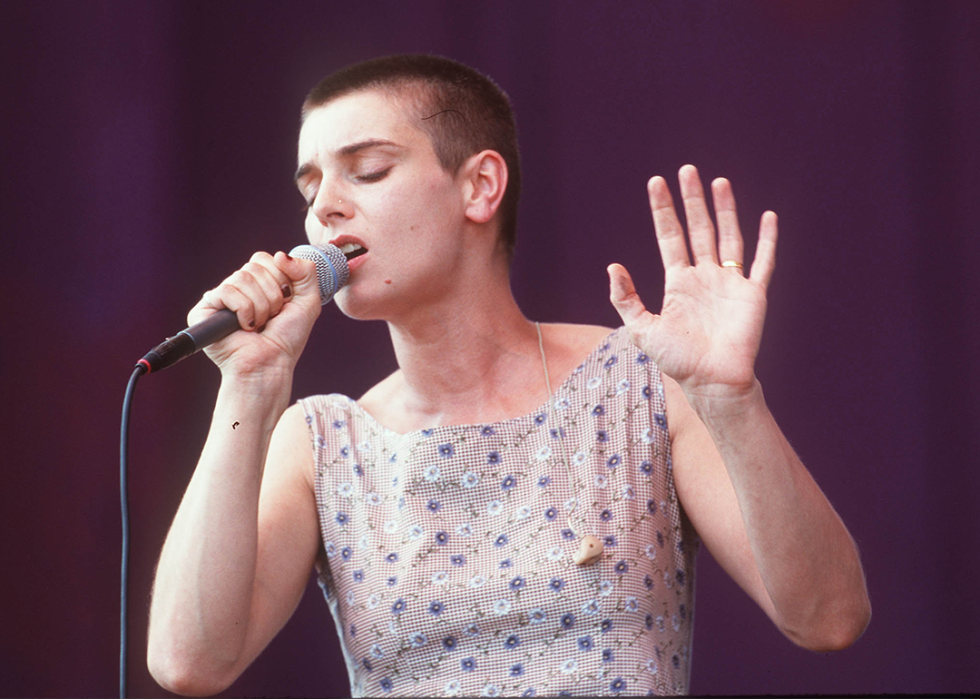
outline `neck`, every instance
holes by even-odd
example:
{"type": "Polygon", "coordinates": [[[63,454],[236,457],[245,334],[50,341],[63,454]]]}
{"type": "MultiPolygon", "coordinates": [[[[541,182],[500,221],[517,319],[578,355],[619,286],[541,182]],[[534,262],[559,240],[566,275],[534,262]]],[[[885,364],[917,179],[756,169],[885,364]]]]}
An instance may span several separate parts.
{"type": "Polygon", "coordinates": [[[535,324],[524,317],[510,291],[506,277],[501,284],[479,287],[471,284],[469,293],[458,293],[450,302],[422,310],[408,322],[388,322],[391,338],[400,369],[395,399],[406,414],[418,416],[426,424],[477,423],[494,421],[522,414],[543,400],[546,390],[535,324]]]}

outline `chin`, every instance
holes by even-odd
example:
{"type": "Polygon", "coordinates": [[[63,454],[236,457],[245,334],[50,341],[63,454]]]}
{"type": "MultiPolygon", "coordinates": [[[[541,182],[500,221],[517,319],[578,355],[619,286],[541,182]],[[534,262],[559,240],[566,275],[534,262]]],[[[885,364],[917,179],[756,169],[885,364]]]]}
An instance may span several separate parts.
{"type": "Polygon", "coordinates": [[[357,320],[380,320],[388,322],[408,321],[419,316],[420,311],[424,316],[427,307],[440,305],[448,291],[448,287],[431,283],[432,275],[427,277],[403,275],[396,284],[387,284],[375,279],[362,278],[342,288],[334,297],[334,301],[344,315],[357,320]]]}
{"type": "Polygon", "coordinates": [[[344,315],[355,320],[387,320],[384,310],[391,303],[385,303],[384,299],[376,297],[370,297],[360,293],[353,293],[351,287],[344,287],[334,296],[333,301],[344,315]]]}

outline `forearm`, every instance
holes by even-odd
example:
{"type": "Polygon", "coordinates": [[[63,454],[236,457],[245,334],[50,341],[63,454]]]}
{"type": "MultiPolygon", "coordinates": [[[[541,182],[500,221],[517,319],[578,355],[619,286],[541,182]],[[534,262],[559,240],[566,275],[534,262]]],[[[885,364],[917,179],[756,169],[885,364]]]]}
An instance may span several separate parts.
{"type": "Polygon", "coordinates": [[[855,544],[842,521],[785,438],[766,406],[758,381],[750,392],[739,400],[692,400],[692,404],[706,427],[725,464],[736,495],[751,550],[764,585],[772,603],[777,625],[796,643],[817,650],[829,650],[849,645],[864,631],[870,612],[863,571],[855,544]]]}
{"type": "Polygon", "coordinates": [[[192,676],[220,677],[233,670],[243,651],[249,623],[256,564],[258,507],[263,468],[273,430],[288,401],[291,381],[284,379],[274,382],[223,381],[219,391],[207,441],[166,540],[157,569],[151,605],[148,652],[151,671],[157,679],[167,678],[167,684],[189,685],[192,676]]]}

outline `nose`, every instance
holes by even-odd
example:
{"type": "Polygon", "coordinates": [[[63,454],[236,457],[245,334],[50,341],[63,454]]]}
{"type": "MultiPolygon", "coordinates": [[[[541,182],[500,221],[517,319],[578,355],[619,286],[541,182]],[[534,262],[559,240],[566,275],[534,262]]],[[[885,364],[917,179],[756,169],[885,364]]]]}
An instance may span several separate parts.
{"type": "Polygon", "coordinates": [[[317,194],[312,204],[312,211],[321,224],[325,226],[335,225],[341,220],[347,219],[353,216],[354,207],[352,203],[336,192],[328,192],[322,188],[317,194]]]}

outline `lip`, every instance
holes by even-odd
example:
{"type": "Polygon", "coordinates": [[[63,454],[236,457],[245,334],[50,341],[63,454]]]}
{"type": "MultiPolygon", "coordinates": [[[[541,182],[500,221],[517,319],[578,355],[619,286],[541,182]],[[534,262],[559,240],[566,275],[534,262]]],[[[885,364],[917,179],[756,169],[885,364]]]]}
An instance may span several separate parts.
{"type": "Polygon", "coordinates": [[[339,247],[348,244],[356,244],[366,248],[368,247],[360,238],[347,234],[341,234],[329,240],[328,243],[339,247]]]}
{"type": "Polygon", "coordinates": [[[353,274],[354,271],[364,264],[365,260],[370,254],[368,251],[348,261],[348,268],[349,274],[353,274]]]}
{"type": "Polygon", "coordinates": [[[351,273],[364,263],[365,259],[371,254],[365,243],[358,237],[347,234],[343,234],[329,240],[329,244],[333,245],[339,248],[348,244],[356,244],[368,251],[352,259],[348,260],[348,268],[351,273]]]}

